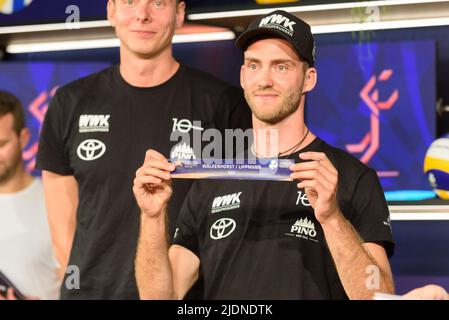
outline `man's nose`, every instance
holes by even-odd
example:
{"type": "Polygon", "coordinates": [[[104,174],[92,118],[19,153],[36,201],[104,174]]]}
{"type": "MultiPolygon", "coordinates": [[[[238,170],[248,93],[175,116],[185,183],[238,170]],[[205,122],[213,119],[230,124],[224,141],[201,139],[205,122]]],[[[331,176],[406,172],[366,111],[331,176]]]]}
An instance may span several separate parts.
{"type": "Polygon", "coordinates": [[[271,73],[269,69],[265,69],[260,72],[260,77],[258,80],[258,84],[259,88],[266,88],[273,87],[274,84],[273,79],[271,73]]]}
{"type": "Polygon", "coordinates": [[[151,15],[152,14],[150,8],[149,8],[151,4],[146,1],[143,1],[137,6],[136,11],[136,17],[138,21],[143,22],[150,22],[152,18],[151,15]]]}

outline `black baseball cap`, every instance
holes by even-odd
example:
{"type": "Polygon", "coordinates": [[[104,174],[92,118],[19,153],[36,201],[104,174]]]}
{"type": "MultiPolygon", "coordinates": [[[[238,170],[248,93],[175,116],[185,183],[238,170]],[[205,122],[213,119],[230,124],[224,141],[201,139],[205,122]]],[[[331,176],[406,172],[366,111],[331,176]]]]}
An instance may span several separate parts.
{"type": "Polygon", "coordinates": [[[304,60],[308,62],[311,67],[314,66],[315,60],[315,41],[311,31],[310,25],[294,15],[282,10],[277,10],[260,17],[252,21],[246,30],[236,39],[236,46],[243,51],[245,51],[249,45],[259,40],[273,37],[285,39],[294,47],[300,57],[304,60]]]}

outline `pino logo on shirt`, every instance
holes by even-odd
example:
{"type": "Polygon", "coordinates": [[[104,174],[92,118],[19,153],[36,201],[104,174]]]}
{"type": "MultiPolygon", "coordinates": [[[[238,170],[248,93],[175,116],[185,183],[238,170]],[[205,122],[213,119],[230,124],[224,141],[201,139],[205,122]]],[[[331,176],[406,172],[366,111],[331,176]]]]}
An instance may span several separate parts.
{"type": "Polygon", "coordinates": [[[241,203],[240,198],[241,193],[242,195],[242,191],[237,193],[230,194],[228,195],[215,197],[212,204],[212,213],[216,213],[224,211],[227,211],[240,208],[241,203]]]}
{"type": "Polygon", "coordinates": [[[291,227],[289,233],[286,233],[286,235],[297,237],[318,242],[318,240],[314,239],[317,235],[317,232],[315,228],[315,224],[310,220],[306,217],[305,218],[297,220],[291,227]]]}
{"type": "Polygon", "coordinates": [[[79,132],[81,133],[92,132],[109,132],[109,120],[110,116],[109,114],[107,115],[81,115],[79,119],[79,132]]]}
{"type": "Polygon", "coordinates": [[[235,220],[228,218],[223,218],[218,220],[211,226],[210,233],[210,237],[215,240],[217,240],[225,238],[229,236],[235,229],[236,228],[236,224],[235,220]]]}
{"type": "Polygon", "coordinates": [[[274,14],[272,15],[267,17],[261,20],[259,27],[262,27],[276,29],[281,31],[289,35],[289,36],[293,36],[294,30],[293,26],[297,23],[293,21],[282,15],[278,14],[274,14]]]}
{"type": "Polygon", "coordinates": [[[85,161],[92,161],[98,159],[103,156],[103,155],[106,151],[106,147],[104,143],[98,140],[94,139],[89,139],[84,141],[78,146],[77,150],[77,154],[79,158],[85,161]]]}

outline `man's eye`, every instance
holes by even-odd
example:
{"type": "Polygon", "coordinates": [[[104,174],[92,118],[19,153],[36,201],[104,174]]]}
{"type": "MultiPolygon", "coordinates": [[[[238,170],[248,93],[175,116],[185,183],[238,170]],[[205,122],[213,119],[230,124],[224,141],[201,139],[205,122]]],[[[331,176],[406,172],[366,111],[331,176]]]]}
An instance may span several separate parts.
{"type": "Polygon", "coordinates": [[[248,68],[251,70],[256,70],[257,69],[257,65],[253,63],[252,63],[248,65],[248,68]]]}
{"type": "Polygon", "coordinates": [[[135,4],[135,0],[126,0],[123,2],[127,5],[131,5],[135,4]]]}
{"type": "Polygon", "coordinates": [[[165,3],[163,2],[165,1],[154,1],[153,4],[154,7],[163,7],[165,3]]]}
{"type": "Polygon", "coordinates": [[[283,72],[287,71],[287,66],[283,65],[278,65],[277,67],[278,71],[283,72]]]}

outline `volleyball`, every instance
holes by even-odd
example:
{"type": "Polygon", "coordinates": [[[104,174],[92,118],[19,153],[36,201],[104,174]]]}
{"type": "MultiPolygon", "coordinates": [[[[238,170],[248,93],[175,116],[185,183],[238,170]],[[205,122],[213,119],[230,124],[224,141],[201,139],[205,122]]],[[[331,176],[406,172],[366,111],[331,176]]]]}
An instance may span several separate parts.
{"type": "Polygon", "coordinates": [[[425,156],[424,163],[424,171],[428,179],[430,184],[438,196],[443,199],[449,199],[449,135],[445,135],[435,140],[429,147],[425,156]]]}
{"type": "Polygon", "coordinates": [[[7,14],[12,14],[23,9],[29,5],[33,0],[0,0],[0,13],[7,14]]]}

